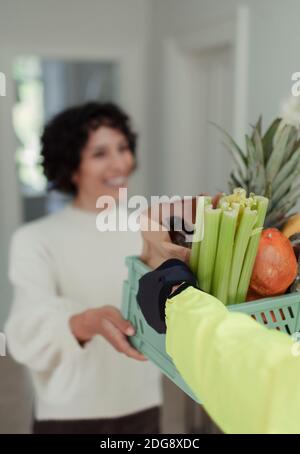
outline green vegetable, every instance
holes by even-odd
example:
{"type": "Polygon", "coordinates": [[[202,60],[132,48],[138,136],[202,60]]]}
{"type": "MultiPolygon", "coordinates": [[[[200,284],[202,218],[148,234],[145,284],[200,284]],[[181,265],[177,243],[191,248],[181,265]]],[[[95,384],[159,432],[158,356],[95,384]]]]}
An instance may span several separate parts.
{"type": "Polygon", "coordinates": [[[234,208],[228,208],[222,212],[216,258],[211,293],[225,304],[227,303],[229,282],[231,267],[235,235],[239,211],[235,206],[234,208]]]}
{"type": "Polygon", "coordinates": [[[210,292],[217,248],[219,234],[219,230],[222,211],[221,209],[213,209],[212,205],[210,205],[205,207],[204,216],[204,237],[199,250],[198,270],[197,275],[199,285],[202,290],[208,293],[210,292]]]}
{"type": "Polygon", "coordinates": [[[247,249],[241,273],[238,287],[236,297],[236,303],[241,303],[245,301],[247,294],[256,257],[261,234],[263,227],[268,207],[268,199],[264,197],[260,196],[253,196],[257,204],[257,219],[252,232],[250,240],[247,249]]]}
{"type": "Polygon", "coordinates": [[[257,211],[253,210],[249,207],[244,207],[246,208],[241,208],[241,215],[239,223],[237,230],[235,241],[232,262],[231,267],[229,288],[228,293],[228,304],[234,304],[236,301],[236,295],[241,273],[247,248],[254,225],[257,219],[257,211]]]}
{"type": "Polygon", "coordinates": [[[194,274],[197,275],[197,270],[199,257],[200,243],[203,237],[204,227],[204,217],[205,197],[198,197],[196,212],[195,230],[193,237],[191,253],[190,258],[190,267],[194,274]]]}
{"type": "Polygon", "coordinates": [[[223,195],[219,201],[218,208],[214,209],[209,200],[204,201],[197,209],[197,215],[195,232],[191,255],[190,265],[198,280],[199,285],[202,290],[215,296],[225,304],[233,304],[245,301],[256,256],[261,233],[268,207],[268,199],[251,193],[248,199],[245,189],[237,188],[229,195],[223,195]],[[204,225],[204,237],[203,234],[203,223],[204,225]]]}

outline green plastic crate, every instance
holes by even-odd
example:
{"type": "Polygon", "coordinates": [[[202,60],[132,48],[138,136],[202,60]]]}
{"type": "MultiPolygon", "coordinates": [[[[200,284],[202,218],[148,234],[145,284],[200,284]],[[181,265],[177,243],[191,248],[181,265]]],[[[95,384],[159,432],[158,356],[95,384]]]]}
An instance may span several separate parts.
{"type": "MultiPolygon", "coordinates": [[[[136,299],[136,295],[138,290],[139,280],[144,274],[151,270],[135,256],[126,257],[126,264],[128,268],[128,279],[124,282],[123,287],[122,313],[125,319],[129,319],[136,331],[135,335],[129,338],[134,347],[141,352],[148,358],[171,380],[188,395],[196,401],[199,402],[191,390],[185,382],[177,370],[173,362],[166,352],[165,345],[165,335],[158,333],[149,326],[144,318],[136,299]]],[[[258,322],[271,329],[275,329],[290,334],[300,331],[300,293],[294,293],[278,297],[262,299],[258,301],[250,302],[236,305],[226,306],[231,311],[236,311],[245,313],[251,316],[258,322]]]]}

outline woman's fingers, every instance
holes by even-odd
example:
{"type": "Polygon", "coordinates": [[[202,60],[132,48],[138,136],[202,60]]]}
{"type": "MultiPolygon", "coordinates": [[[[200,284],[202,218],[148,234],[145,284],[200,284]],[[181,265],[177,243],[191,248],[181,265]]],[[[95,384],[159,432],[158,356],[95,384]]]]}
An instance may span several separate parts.
{"type": "Polygon", "coordinates": [[[126,337],[124,337],[124,349],[123,353],[127,356],[133,359],[140,361],[147,361],[147,358],[141,353],[133,347],[131,346],[126,337]],[[126,347],[125,345],[126,342],[126,347]]]}
{"type": "Polygon", "coordinates": [[[170,258],[177,258],[185,262],[186,263],[188,263],[190,255],[190,249],[187,248],[182,246],[177,245],[173,243],[167,242],[163,242],[161,246],[163,251],[164,251],[164,256],[166,260],[170,258]]]}
{"type": "Polygon", "coordinates": [[[132,336],[135,332],[134,328],[131,323],[127,320],[123,318],[121,312],[116,308],[110,308],[108,315],[109,320],[113,323],[115,327],[119,329],[124,335],[128,336],[132,336]]]}
{"type": "Polygon", "coordinates": [[[116,308],[111,306],[104,306],[97,309],[90,309],[82,313],[72,317],[70,320],[71,329],[76,338],[81,342],[85,342],[90,340],[96,335],[101,335],[119,352],[123,353],[130,357],[140,361],[144,361],[147,359],[129,343],[126,336],[132,336],[135,332],[134,328],[129,321],[123,318],[120,311],[116,308]]]}
{"type": "Polygon", "coordinates": [[[103,335],[114,347],[118,351],[125,354],[129,357],[133,358],[140,361],[145,361],[146,359],[143,354],[137,351],[128,341],[126,336],[132,336],[135,332],[134,328],[131,323],[123,318],[121,312],[116,308],[110,308],[107,322],[104,331],[103,335]]]}
{"type": "Polygon", "coordinates": [[[103,324],[102,335],[118,352],[123,353],[127,356],[140,361],[145,361],[146,359],[143,354],[142,354],[132,347],[128,341],[125,335],[115,326],[113,322],[109,320],[105,320],[103,324]]]}

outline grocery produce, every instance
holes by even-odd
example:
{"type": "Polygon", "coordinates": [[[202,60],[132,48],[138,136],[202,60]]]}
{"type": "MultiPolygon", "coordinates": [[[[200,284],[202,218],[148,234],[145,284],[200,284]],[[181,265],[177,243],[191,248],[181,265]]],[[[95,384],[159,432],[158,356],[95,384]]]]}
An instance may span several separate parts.
{"type": "Polygon", "coordinates": [[[252,194],[248,198],[245,190],[241,188],[235,188],[231,195],[222,195],[215,209],[207,198],[204,208],[204,239],[199,242],[199,234],[197,225],[203,220],[197,217],[195,231],[195,236],[192,246],[190,266],[197,277],[201,289],[215,296],[225,304],[232,304],[245,301],[262,229],[269,201],[263,197],[252,194]]]}
{"type": "Polygon", "coordinates": [[[283,227],[282,229],[282,233],[288,238],[297,233],[300,233],[300,213],[298,213],[290,218],[283,227]]]}
{"type": "Polygon", "coordinates": [[[297,272],[296,278],[295,279],[291,287],[291,292],[300,292],[300,259],[298,259],[297,272]]]}
{"type": "Polygon", "coordinates": [[[299,260],[300,256],[300,233],[296,233],[289,237],[289,240],[292,246],[297,260],[299,260]]]}
{"type": "Polygon", "coordinates": [[[295,279],[297,274],[297,260],[292,246],[289,240],[278,230],[274,228],[263,230],[259,244],[250,284],[250,289],[262,296],[272,296],[284,294],[295,279]]]}
{"type": "Polygon", "coordinates": [[[297,274],[295,279],[293,283],[290,288],[291,293],[292,292],[300,292],[300,233],[296,233],[289,237],[289,240],[293,248],[297,262],[298,262],[297,270],[297,274]]]}
{"type": "Polygon", "coordinates": [[[202,290],[208,293],[210,292],[212,284],[212,279],[214,270],[217,248],[219,232],[222,211],[219,209],[213,209],[211,205],[206,205],[204,212],[204,224],[205,228],[204,237],[199,247],[197,270],[196,274],[199,282],[201,282],[201,286],[202,290]],[[200,246],[201,248],[201,255],[200,252],[200,246]]]}
{"type": "Polygon", "coordinates": [[[255,292],[253,289],[249,288],[246,298],[246,300],[247,302],[252,301],[258,300],[258,299],[262,298],[262,296],[255,292]]]}
{"type": "MultiPolygon", "coordinates": [[[[246,135],[245,151],[241,149],[226,132],[222,130],[225,137],[225,145],[232,155],[236,165],[235,170],[230,174],[229,186],[230,190],[238,186],[244,188],[249,193],[254,193],[267,197],[270,201],[264,227],[275,227],[280,228],[292,215],[291,210],[295,207],[300,195],[300,150],[299,129],[283,123],[280,119],[276,119],[270,126],[264,135],[262,131],[262,120],[260,116],[251,136],[246,135]]],[[[290,234],[300,231],[300,214],[291,226],[290,234]]]]}

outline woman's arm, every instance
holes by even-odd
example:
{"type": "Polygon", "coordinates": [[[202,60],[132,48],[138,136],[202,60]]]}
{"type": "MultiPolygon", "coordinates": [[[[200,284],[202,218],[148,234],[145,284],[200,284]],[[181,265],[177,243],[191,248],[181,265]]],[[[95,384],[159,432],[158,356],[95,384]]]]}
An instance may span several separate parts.
{"type": "Polygon", "coordinates": [[[230,313],[223,304],[215,298],[190,286],[166,302],[166,321],[167,325],[166,346],[168,352],[182,376],[203,403],[206,409],[222,430],[228,433],[300,433],[300,356],[293,355],[293,340],[287,335],[274,330],[268,330],[249,317],[240,313],[230,313]]]}
{"type": "Polygon", "coordinates": [[[147,359],[143,355],[130,345],[126,336],[132,336],[135,332],[131,323],[123,318],[120,311],[115,307],[107,305],[99,308],[89,309],[74,315],[69,319],[69,323],[71,331],[81,345],[84,346],[88,342],[92,340],[95,335],[100,335],[106,339],[119,353],[123,353],[129,357],[140,361],[144,361],[147,359]]]}
{"type": "Polygon", "coordinates": [[[79,302],[60,296],[57,287],[57,278],[55,272],[55,265],[44,241],[34,229],[24,226],[13,237],[11,249],[10,264],[10,279],[13,285],[14,297],[12,308],[5,328],[10,352],[17,361],[29,367],[35,374],[39,374],[51,401],[61,401],[67,398],[80,384],[82,375],[85,371],[81,363],[90,355],[93,348],[93,337],[98,334],[103,336],[118,350],[130,356],[139,355],[139,360],[144,358],[131,347],[126,338],[125,334],[129,335],[130,324],[119,316],[117,309],[109,306],[86,310],[79,302]]]}

